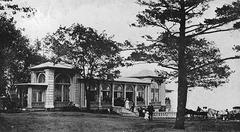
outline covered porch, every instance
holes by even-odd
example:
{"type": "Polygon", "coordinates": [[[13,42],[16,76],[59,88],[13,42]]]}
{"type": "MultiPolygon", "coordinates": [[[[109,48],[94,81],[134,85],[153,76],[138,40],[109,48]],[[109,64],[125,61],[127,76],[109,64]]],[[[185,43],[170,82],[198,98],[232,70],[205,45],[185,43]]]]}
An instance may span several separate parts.
{"type": "MultiPolygon", "coordinates": [[[[149,106],[147,105],[152,104],[155,106],[161,106],[161,99],[160,101],[162,95],[159,90],[155,90],[159,87],[156,87],[153,91],[151,87],[152,82],[150,81],[146,81],[141,79],[125,78],[120,78],[113,81],[100,81],[93,87],[90,88],[90,105],[91,109],[102,109],[116,107],[121,106],[119,107],[124,107],[124,105],[127,98],[129,100],[130,108],[134,103],[135,107],[136,108],[149,106]]],[[[84,89],[84,84],[83,80],[80,79],[80,83],[83,89],[84,89]]],[[[85,92],[81,94],[82,98],[86,96],[86,93],[85,92]]],[[[85,97],[84,105],[86,108],[86,99],[85,97]]]]}
{"type": "Polygon", "coordinates": [[[20,106],[23,108],[44,108],[45,106],[46,98],[46,94],[47,84],[43,83],[22,83],[20,84],[16,84],[17,90],[17,94],[20,101],[20,106]]]}

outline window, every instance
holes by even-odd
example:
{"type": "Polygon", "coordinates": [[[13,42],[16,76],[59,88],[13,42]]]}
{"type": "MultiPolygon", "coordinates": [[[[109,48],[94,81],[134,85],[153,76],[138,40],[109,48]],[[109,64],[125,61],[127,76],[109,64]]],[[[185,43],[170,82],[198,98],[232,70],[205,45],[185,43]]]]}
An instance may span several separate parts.
{"type": "Polygon", "coordinates": [[[134,86],[132,85],[127,85],[126,88],[126,92],[133,92],[134,90],[134,86]]]}
{"type": "Polygon", "coordinates": [[[171,101],[169,97],[166,97],[165,100],[165,104],[167,105],[171,105],[171,101]]]}
{"type": "Polygon", "coordinates": [[[38,83],[45,83],[45,75],[42,73],[40,73],[38,77],[38,83]]]}
{"type": "Polygon", "coordinates": [[[42,91],[39,91],[38,94],[38,100],[37,98],[38,102],[43,102],[42,99],[42,95],[43,95],[42,91]]]}
{"type": "Polygon", "coordinates": [[[134,93],[133,95],[134,91],[134,85],[126,85],[126,99],[127,97],[129,101],[133,101],[134,99],[134,95],[133,97],[134,93]]]}
{"type": "Polygon", "coordinates": [[[69,87],[68,89],[69,86],[68,85],[64,85],[62,88],[64,89],[62,89],[63,93],[63,101],[69,101],[69,87]]]}
{"type": "Polygon", "coordinates": [[[56,84],[58,85],[54,85],[56,86],[54,92],[55,90],[54,98],[55,96],[54,100],[56,101],[63,102],[69,101],[69,85],[62,85],[56,84]]]}
{"type": "Polygon", "coordinates": [[[61,84],[70,84],[70,79],[67,75],[63,74],[61,74],[58,76],[57,77],[55,81],[56,83],[61,84]]]}
{"type": "Polygon", "coordinates": [[[110,92],[111,86],[109,85],[103,85],[102,88],[102,101],[105,102],[110,103],[112,99],[111,100],[111,96],[110,92]]]}
{"type": "Polygon", "coordinates": [[[58,101],[62,102],[60,101],[62,101],[62,96],[61,98],[62,94],[62,86],[60,85],[54,85],[56,86],[55,89],[55,96],[54,94],[55,99],[53,100],[58,101]]]}
{"type": "Polygon", "coordinates": [[[95,102],[99,101],[98,100],[98,89],[99,91],[98,86],[99,85],[91,84],[90,89],[90,101],[95,102]]]}
{"type": "Polygon", "coordinates": [[[54,96],[54,100],[56,101],[63,102],[68,102],[69,100],[69,92],[70,80],[68,76],[63,74],[60,74],[55,80],[54,96]]]}
{"type": "Polygon", "coordinates": [[[153,83],[151,86],[151,102],[159,102],[159,91],[158,84],[157,83],[153,83]]]}
{"type": "Polygon", "coordinates": [[[159,102],[159,89],[155,89],[154,95],[155,99],[154,98],[155,102],[159,102]]]}
{"type": "Polygon", "coordinates": [[[33,91],[32,94],[32,102],[37,102],[37,92],[33,91]]]}
{"type": "Polygon", "coordinates": [[[137,101],[143,102],[144,101],[145,93],[144,95],[145,91],[144,93],[145,87],[142,85],[138,85],[137,88],[137,101]]]}
{"type": "Polygon", "coordinates": [[[32,96],[32,102],[44,102],[43,98],[44,98],[43,95],[44,97],[44,93],[43,90],[39,89],[33,89],[32,96]]]}
{"type": "Polygon", "coordinates": [[[114,90],[114,98],[123,98],[123,89],[122,85],[115,85],[114,90]]]}

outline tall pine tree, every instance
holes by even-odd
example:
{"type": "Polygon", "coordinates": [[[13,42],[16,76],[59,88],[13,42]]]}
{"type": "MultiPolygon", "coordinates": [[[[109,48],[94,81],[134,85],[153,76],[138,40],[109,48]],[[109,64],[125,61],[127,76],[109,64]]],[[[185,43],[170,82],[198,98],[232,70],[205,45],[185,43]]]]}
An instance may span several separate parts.
{"type": "MultiPolygon", "coordinates": [[[[240,28],[240,1],[238,0],[230,4],[223,5],[222,7],[215,10],[215,17],[211,18],[205,18],[205,14],[209,7],[209,3],[214,0],[152,0],[148,1],[144,0],[138,0],[138,4],[146,7],[146,9],[137,15],[137,22],[131,25],[138,27],[150,26],[163,28],[161,36],[155,39],[150,36],[146,36],[146,39],[154,43],[150,48],[157,44],[161,47],[156,54],[152,54],[151,58],[154,58],[159,61],[159,65],[165,67],[175,70],[177,70],[178,84],[178,100],[177,115],[175,125],[175,129],[184,129],[185,111],[188,87],[201,84],[198,82],[193,80],[199,80],[199,78],[193,78],[195,74],[200,73],[200,78],[204,78],[204,77],[200,71],[204,71],[204,69],[212,69],[212,72],[218,73],[218,77],[226,78],[230,75],[229,67],[222,65],[223,61],[230,59],[238,59],[240,56],[236,56],[227,58],[221,58],[218,56],[214,56],[214,53],[218,53],[214,47],[210,48],[206,53],[209,54],[209,60],[205,59],[202,61],[196,58],[191,58],[191,53],[197,57],[205,54],[200,52],[206,42],[204,39],[200,39],[201,35],[236,30],[240,28]],[[167,56],[167,54],[174,54],[176,55],[167,56]],[[216,68],[217,66],[221,66],[221,68],[216,68]]],[[[211,73],[205,77],[205,82],[201,82],[202,86],[217,86],[223,82],[216,79],[215,80],[211,79],[211,73]]],[[[145,54],[146,56],[150,54],[145,54]]]]}

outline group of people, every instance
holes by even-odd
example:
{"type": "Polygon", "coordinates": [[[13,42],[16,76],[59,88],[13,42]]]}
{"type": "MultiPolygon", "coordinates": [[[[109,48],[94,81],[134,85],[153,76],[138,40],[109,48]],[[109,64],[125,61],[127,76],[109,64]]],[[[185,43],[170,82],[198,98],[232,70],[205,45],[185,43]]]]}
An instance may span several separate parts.
{"type": "MultiPolygon", "coordinates": [[[[154,109],[153,105],[149,105],[147,108],[139,107],[138,109],[139,117],[144,117],[144,119],[153,120],[153,115],[154,109]]],[[[130,108],[130,100],[129,102],[128,97],[125,101],[125,108],[133,112],[134,112],[135,107],[135,103],[133,101],[132,104],[130,108]]]]}
{"type": "Polygon", "coordinates": [[[138,108],[139,116],[140,117],[144,117],[144,119],[153,120],[153,112],[155,111],[153,105],[149,105],[147,108],[143,108],[143,107],[138,108]]]}

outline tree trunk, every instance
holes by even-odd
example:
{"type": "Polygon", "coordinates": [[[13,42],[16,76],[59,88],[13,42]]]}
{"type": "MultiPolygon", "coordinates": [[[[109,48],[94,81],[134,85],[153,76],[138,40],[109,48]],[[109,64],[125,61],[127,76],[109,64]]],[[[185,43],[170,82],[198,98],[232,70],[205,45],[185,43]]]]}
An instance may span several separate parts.
{"type": "Polygon", "coordinates": [[[178,77],[178,102],[177,111],[177,115],[174,128],[177,129],[184,129],[185,113],[186,104],[187,98],[187,70],[185,54],[186,47],[185,40],[185,26],[186,21],[185,14],[185,7],[184,0],[181,0],[181,14],[180,33],[180,37],[178,42],[179,46],[178,49],[178,70],[179,68],[178,77]]]}
{"type": "Polygon", "coordinates": [[[179,80],[178,89],[178,100],[177,115],[175,123],[175,127],[173,128],[180,129],[184,129],[185,113],[187,98],[187,89],[186,76],[184,74],[187,72],[182,69],[180,74],[180,68],[179,71],[179,77],[178,82],[179,80]]]}

